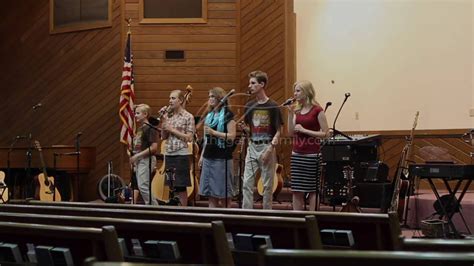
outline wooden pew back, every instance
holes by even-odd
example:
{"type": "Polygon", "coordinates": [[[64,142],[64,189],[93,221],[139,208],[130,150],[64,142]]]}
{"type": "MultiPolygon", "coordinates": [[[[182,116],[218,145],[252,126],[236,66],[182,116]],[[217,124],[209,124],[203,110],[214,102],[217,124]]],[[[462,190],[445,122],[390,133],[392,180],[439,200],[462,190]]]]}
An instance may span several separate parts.
{"type": "Polygon", "coordinates": [[[209,223],[213,221],[223,221],[227,232],[234,234],[239,233],[248,233],[270,235],[272,239],[273,246],[277,248],[311,248],[308,239],[308,235],[305,220],[304,218],[292,218],[284,217],[243,215],[211,213],[202,214],[196,213],[162,212],[143,210],[107,209],[101,208],[83,208],[81,207],[73,208],[62,206],[19,205],[13,204],[1,204],[0,211],[10,212],[64,215],[99,217],[126,218],[131,217],[142,220],[160,220],[190,222],[204,222],[209,223]]]}
{"type": "Polygon", "coordinates": [[[275,266],[290,266],[323,265],[340,266],[363,265],[378,265],[391,266],[410,265],[423,266],[446,265],[459,265],[472,266],[474,259],[474,253],[455,253],[425,252],[421,253],[417,252],[393,251],[351,251],[321,250],[299,250],[277,249],[263,249],[260,256],[259,265],[262,266],[268,265],[275,266]]]}
{"type": "MultiPolygon", "coordinates": [[[[225,214],[242,216],[256,216],[265,217],[270,216],[275,217],[304,218],[308,215],[314,215],[321,230],[326,229],[351,230],[354,236],[355,242],[353,249],[362,250],[395,250],[399,245],[399,238],[401,231],[399,223],[395,213],[390,214],[354,213],[327,212],[272,210],[224,209],[193,207],[159,206],[140,205],[118,204],[97,204],[74,202],[43,202],[34,200],[32,201],[18,201],[17,204],[23,204],[48,206],[87,207],[95,207],[107,209],[117,208],[127,210],[145,210],[169,213],[170,212],[182,213],[217,214],[225,214]]],[[[317,249],[314,245],[309,244],[310,248],[317,249]]],[[[291,246],[286,246],[283,248],[291,248],[291,246]]],[[[273,246],[279,248],[284,246],[273,246]]]]}
{"type": "Polygon", "coordinates": [[[415,239],[411,238],[411,239],[402,238],[400,242],[401,246],[400,250],[407,251],[425,251],[448,252],[474,252],[474,239],[415,239]]]}
{"type": "Polygon", "coordinates": [[[204,223],[184,222],[178,223],[167,221],[160,221],[142,220],[121,218],[121,219],[105,217],[72,216],[24,213],[18,213],[0,212],[0,221],[6,221],[22,223],[28,223],[58,225],[67,225],[81,227],[101,227],[107,225],[113,225],[120,237],[127,240],[128,251],[132,247],[130,239],[139,239],[142,243],[147,240],[163,240],[176,241],[182,257],[181,262],[186,263],[215,263],[232,261],[232,255],[227,243],[224,229],[215,231],[216,226],[224,226],[216,221],[214,226],[210,223],[204,223]]]}
{"type": "Polygon", "coordinates": [[[22,254],[26,254],[27,250],[26,245],[28,243],[38,245],[69,248],[75,265],[81,265],[86,257],[94,256],[105,261],[123,261],[123,255],[118,242],[117,234],[113,226],[104,226],[101,228],[90,228],[67,226],[48,225],[40,224],[30,224],[10,222],[0,222],[0,238],[2,242],[9,243],[18,244],[22,254]]]}

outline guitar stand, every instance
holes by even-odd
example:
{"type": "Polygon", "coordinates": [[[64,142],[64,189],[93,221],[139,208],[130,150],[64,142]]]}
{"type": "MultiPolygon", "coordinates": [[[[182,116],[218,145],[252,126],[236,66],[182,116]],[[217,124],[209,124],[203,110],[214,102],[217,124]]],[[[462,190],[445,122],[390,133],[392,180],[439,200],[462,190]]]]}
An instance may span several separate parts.
{"type": "Polygon", "coordinates": [[[169,199],[167,202],[165,201],[158,200],[159,205],[178,206],[182,205],[181,204],[180,200],[178,197],[174,196],[175,189],[174,188],[173,181],[175,177],[175,169],[173,168],[169,168],[165,170],[166,181],[167,179],[169,182],[169,189],[170,187],[169,195],[169,199]]]}

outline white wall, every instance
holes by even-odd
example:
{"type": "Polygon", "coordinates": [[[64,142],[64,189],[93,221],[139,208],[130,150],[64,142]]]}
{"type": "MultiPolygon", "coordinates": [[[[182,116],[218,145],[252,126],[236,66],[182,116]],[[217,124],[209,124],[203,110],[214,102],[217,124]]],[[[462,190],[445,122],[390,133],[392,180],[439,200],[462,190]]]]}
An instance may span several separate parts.
{"type": "Polygon", "coordinates": [[[473,21],[474,5],[472,0],[294,0],[297,20],[297,80],[307,79],[316,84],[318,99],[322,104],[332,100],[333,106],[328,109],[328,119],[331,124],[346,92],[352,93],[338,120],[336,128],[343,130],[402,130],[411,129],[416,111],[421,111],[417,129],[449,129],[474,127],[474,118],[469,117],[469,109],[474,108],[473,47],[473,21]]]}

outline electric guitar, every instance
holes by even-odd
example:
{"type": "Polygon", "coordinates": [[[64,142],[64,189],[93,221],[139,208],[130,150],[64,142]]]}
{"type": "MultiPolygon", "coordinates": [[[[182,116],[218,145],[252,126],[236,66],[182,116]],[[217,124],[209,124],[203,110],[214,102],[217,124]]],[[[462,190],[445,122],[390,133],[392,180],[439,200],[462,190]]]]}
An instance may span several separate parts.
{"type": "Polygon", "coordinates": [[[2,171],[0,171],[0,204],[8,202],[9,198],[9,193],[8,188],[5,182],[4,181],[5,177],[5,173],[2,171]]]}
{"type": "Polygon", "coordinates": [[[61,196],[54,184],[54,177],[49,177],[46,170],[46,166],[43,155],[41,146],[40,145],[39,141],[35,140],[35,147],[39,152],[42,168],[42,173],[38,174],[39,192],[39,197],[40,201],[61,201],[61,196]]]}

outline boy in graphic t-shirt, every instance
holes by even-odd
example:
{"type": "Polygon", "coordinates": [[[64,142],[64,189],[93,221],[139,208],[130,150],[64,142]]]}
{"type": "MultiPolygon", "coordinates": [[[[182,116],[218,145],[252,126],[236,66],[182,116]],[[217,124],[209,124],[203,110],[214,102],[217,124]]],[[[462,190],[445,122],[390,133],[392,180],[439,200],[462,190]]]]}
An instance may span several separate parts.
{"type": "Polygon", "coordinates": [[[282,125],[282,117],[277,103],[269,98],[265,93],[265,89],[268,83],[268,77],[266,73],[261,71],[254,71],[249,74],[249,92],[256,97],[254,100],[248,102],[245,107],[245,123],[240,123],[240,127],[245,133],[249,134],[249,143],[247,151],[243,181],[243,209],[253,209],[253,190],[255,182],[255,175],[257,170],[261,169],[261,177],[263,180],[263,209],[272,209],[272,189],[276,163],[276,154],[275,147],[278,143],[282,125]]]}

